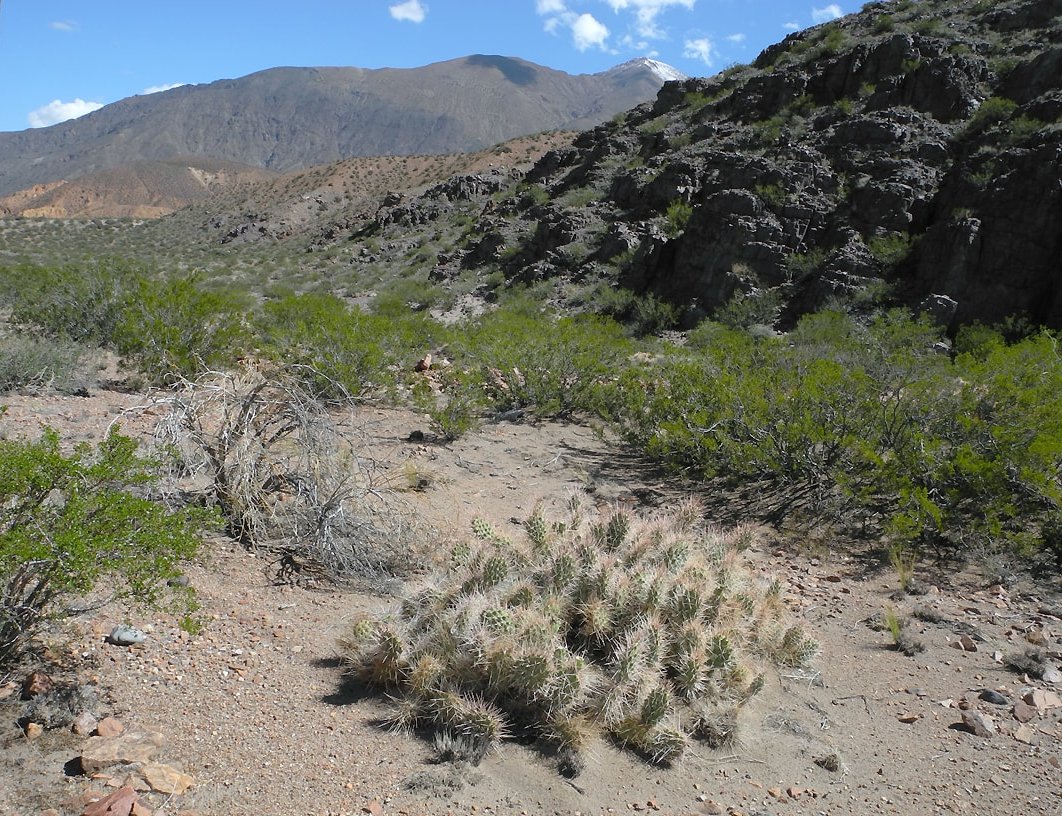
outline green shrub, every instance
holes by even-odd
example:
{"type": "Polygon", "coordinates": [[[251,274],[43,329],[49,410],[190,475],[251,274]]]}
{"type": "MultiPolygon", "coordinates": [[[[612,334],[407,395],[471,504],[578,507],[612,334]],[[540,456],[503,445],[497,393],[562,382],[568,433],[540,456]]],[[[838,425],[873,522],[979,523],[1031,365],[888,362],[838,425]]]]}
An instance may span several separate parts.
{"type": "Polygon", "coordinates": [[[1010,118],[1018,107],[1015,101],[1003,97],[993,96],[984,100],[973,115],[966,122],[966,132],[972,134],[979,133],[1002,121],[1010,118]]]}
{"type": "Polygon", "coordinates": [[[603,283],[594,292],[590,300],[599,314],[606,315],[615,319],[629,327],[631,333],[638,337],[657,334],[662,331],[673,328],[678,320],[675,306],[651,294],[639,295],[627,289],[615,288],[603,283]]]}
{"type": "Polygon", "coordinates": [[[681,233],[685,228],[693,211],[692,205],[680,200],[676,200],[671,202],[667,208],[666,213],[665,233],[670,237],[674,237],[681,233]]]}
{"type": "Polygon", "coordinates": [[[876,236],[867,241],[867,247],[873,257],[880,262],[890,267],[894,266],[903,261],[910,253],[912,246],[911,236],[900,233],[891,233],[884,236],[876,236]]]}
{"type": "Polygon", "coordinates": [[[106,260],[80,266],[48,267],[22,266],[2,270],[2,286],[5,300],[11,305],[13,321],[38,327],[48,336],[103,346],[113,346],[120,325],[138,286],[146,277],[143,271],[136,267],[116,261],[106,260]]]}
{"type": "Polygon", "coordinates": [[[761,184],[755,186],[753,191],[766,203],[771,206],[777,208],[784,206],[787,203],[788,195],[784,187],[778,184],[761,184]]]}
{"type": "MultiPolygon", "coordinates": [[[[181,564],[195,554],[199,545],[198,530],[207,517],[192,511],[172,511],[140,495],[156,478],[156,464],[138,455],[134,441],[114,431],[94,450],[81,445],[71,453],[63,453],[58,434],[47,428],[38,441],[0,440],[0,666],[9,664],[21,654],[51,621],[74,613],[78,600],[90,595],[104,579],[111,597],[152,605],[164,600],[165,581],[178,575],[181,564]]],[[[186,615],[195,609],[192,596],[186,593],[176,598],[175,610],[186,615]]]]}
{"type": "Polygon", "coordinates": [[[379,304],[382,312],[371,314],[350,306],[334,295],[316,293],[284,297],[266,304],[257,325],[266,353],[281,362],[302,366],[311,389],[321,398],[329,400],[363,399],[391,390],[398,380],[397,371],[412,371],[415,362],[447,337],[446,329],[423,313],[411,311],[406,304],[386,300],[379,304]]]}
{"type": "Polygon", "coordinates": [[[134,362],[152,382],[166,383],[180,377],[192,377],[203,371],[231,365],[242,355],[250,340],[245,318],[250,306],[249,298],[230,290],[205,289],[199,273],[162,280],[141,279],[133,297],[126,305],[115,333],[116,348],[134,362]]]}
{"type": "Polygon", "coordinates": [[[37,338],[23,334],[0,337],[0,392],[22,389],[37,389],[49,387],[59,390],[72,390],[79,379],[79,369],[85,353],[84,348],[66,339],[37,338]]]}
{"type": "Polygon", "coordinates": [[[456,338],[452,347],[457,365],[473,373],[483,389],[486,401],[497,411],[527,411],[539,417],[569,416],[578,411],[596,411],[600,384],[612,377],[632,345],[618,324],[605,318],[587,315],[557,318],[506,307],[486,315],[456,338]]]}
{"type": "Polygon", "coordinates": [[[738,479],[766,479],[813,489],[825,509],[834,501],[841,515],[883,518],[895,542],[965,554],[973,547],[1031,549],[1038,519],[1056,512],[1062,504],[1062,365],[1055,338],[1041,333],[1007,346],[997,334],[962,334],[955,362],[933,350],[940,333],[927,322],[893,311],[861,323],[838,311],[805,316],[787,338],[754,338],[718,324],[704,324],[691,334],[687,348],[672,350],[660,360],[628,366],[614,383],[607,401],[619,429],[650,455],[695,478],[722,475],[738,479]]]}
{"type": "Polygon", "coordinates": [[[748,544],[748,530],[725,536],[699,528],[696,508],[649,521],[618,512],[585,519],[576,502],[571,519],[552,525],[537,512],[526,521],[523,541],[510,541],[479,518],[473,523],[475,538],[454,547],[447,569],[408,594],[389,617],[365,616],[355,622],[340,648],[349,672],[364,684],[388,690],[396,699],[392,725],[404,729],[427,727],[466,744],[465,754],[476,761],[517,729],[557,747],[564,771],[577,774],[592,738],[601,732],[653,763],[674,763],[693,738],[717,747],[734,742],[737,711],[764,685],[763,662],[799,667],[813,657],[816,647],[799,626],[786,625],[779,584],[754,580],[742,566],[740,549],[748,544]]]}

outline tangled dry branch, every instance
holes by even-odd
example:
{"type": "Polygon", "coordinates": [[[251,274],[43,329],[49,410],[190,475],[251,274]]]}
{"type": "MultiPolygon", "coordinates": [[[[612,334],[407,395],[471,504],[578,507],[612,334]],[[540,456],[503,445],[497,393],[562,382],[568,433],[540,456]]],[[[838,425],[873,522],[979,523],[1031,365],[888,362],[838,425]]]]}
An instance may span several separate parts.
{"type": "Polygon", "coordinates": [[[364,453],[366,446],[351,409],[344,412],[328,407],[304,386],[309,378],[292,368],[269,372],[251,368],[225,373],[212,372],[193,381],[185,379],[161,401],[169,405],[156,428],[156,443],[173,452],[183,485],[193,484],[222,513],[228,534],[250,548],[275,552],[292,578],[305,570],[336,579],[394,573],[402,569],[418,532],[412,514],[386,485],[374,459],[364,453]]]}

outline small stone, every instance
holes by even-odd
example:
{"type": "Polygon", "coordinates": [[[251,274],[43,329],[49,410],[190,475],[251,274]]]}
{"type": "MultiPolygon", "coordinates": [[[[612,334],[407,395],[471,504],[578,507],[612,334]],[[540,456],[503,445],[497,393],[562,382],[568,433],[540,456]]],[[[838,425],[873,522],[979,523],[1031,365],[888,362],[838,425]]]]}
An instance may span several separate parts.
{"type": "Polygon", "coordinates": [[[118,720],[112,716],[108,716],[99,721],[96,726],[96,735],[103,737],[116,737],[122,734],[125,729],[123,724],[118,720]]]}
{"type": "Polygon", "coordinates": [[[1043,673],[1042,679],[1046,682],[1057,685],[1062,685],[1062,671],[1053,667],[1051,667],[1046,669],[1043,673]]]}
{"type": "Polygon", "coordinates": [[[789,786],[786,790],[787,795],[791,798],[795,800],[800,798],[805,792],[805,790],[799,787],[795,786],[789,786]]]}
{"type": "Polygon", "coordinates": [[[784,796],[782,789],[778,787],[772,787],[767,790],[768,795],[776,799],[782,799],[784,796]]]}
{"type": "Polygon", "coordinates": [[[43,672],[35,671],[29,674],[23,682],[21,695],[23,700],[28,700],[41,695],[49,693],[54,687],[54,683],[50,677],[43,672]]]}
{"type": "Polygon", "coordinates": [[[907,712],[908,713],[903,713],[898,716],[898,721],[905,724],[911,724],[918,721],[921,718],[919,714],[907,712]]]}
{"type": "Polygon", "coordinates": [[[119,646],[127,646],[136,645],[144,642],[147,636],[144,632],[134,627],[124,624],[115,625],[106,639],[109,643],[119,646]]]}
{"type": "Polygon", "coordinates": [[[725,812],[723,806],[716,802],[711,800],[703,802],[700,808],[700,812],[709,816],[720,816],[725,812]]]}
{"type": "Polygon", "coordinates": [[[977,736],[985,738],[991,738],[996,732],[995,724],[991,717],[975,710],[967,710],[962,713],[962,719],[967,729],[977,736]]]}
{"type": "Polygon", "coordinates": [[[1035,707],[1038,711],[1042,713],[1050,709],[1058,708],[1062,707],[1062,700],[1056,692],[1047,691],[1040,689],[1035,689],[1027,694],[1023,698],[1025,702],[1035,707]]]}
{"type": "Polygon", "coordinates": [[[18,687],[17,683],[13,682],[8,682],[0,685],[0,700],[4,700],[14,694],[18,687]]]}
{"type": "Polygon", "coordinates": [[[1034,744],[1036,732],[1032,727],[1026,724],[1021,724],[1015,731],[1013,737],[1018,741],[1030,745],[1034,744]]]}
{"type": "Polygon", "coordinates": [[[383,806],[381,804],[378,800],[374,799],[361,809],[363,813],[371,814],[369,816],[381,816],[384,812],[383,806]]]}
{"type": "Polygon", "coordinates": [[[25,725],[24,730],[25,735],[28,740],[34,740],[40,737],[43,733],[44,729],[41,724],[34,722],[30,722],[25,725]]]}
{"type": "Polygon", "coordinates": [[[177,770],[171,766],[158,763],[146,763],[140,768],[139,772],[153,791],[168,794],[180,795],[186,792],[193,782],[192,777],[177,770]]]}
{"type": "Polygon", "coordinates": [[[1048,640],[1041,629],[1035,629],[1026,633],[1025,638],[1028,643],[1038,646],[1045,646],[1048,644],[1048,640]]]}
{"type": "Polygon", "coordinates": [[[1037,709],[1033,706],[1028,704],[1023,701],[1019,701],[1014,704],[1013,711],[1014,718],[1020,723],[1025,723],[1029,722],[1038,716],[1037,709]]]}
{"type": "Polygon", "coordinates": [[[958,640],[954,641],[950,644],[952,648],[958,649],[967,652],[977,652],[978,650],[976,642],[970,635],[962,635],[958,640]]]}
{"type": "Polygon", "coordinates": [[[96,717],[90,712],[85,711],[77,715],[72,722],[71,727],[72,732],[77,735],[86,736],[90,735],[96,729],[98,725],[96,717]]]}
{"type": "Polygon", "coordinates": [[[137,792],[131,786],[123,786],[109,795],[102,798],[85,806],[81,816],[129,816],[138,800],[137,792]]]}
{"type": "Polygon", "coordinates": [[[1010,701],[1001,694],[993,690],[983,689],[979,696],[981,700],[996,705],[1007,705],[1010,701]]]}
{"type": "Polygon", "coordinates": [[[161,734],[152,732],[146,733],[131,733],[116,737],[95,736],[90,738],[82,749],[81,758],[82,772],[90,775],[102,769],[116,765],[151,762],[165,741],[161,734]]]}

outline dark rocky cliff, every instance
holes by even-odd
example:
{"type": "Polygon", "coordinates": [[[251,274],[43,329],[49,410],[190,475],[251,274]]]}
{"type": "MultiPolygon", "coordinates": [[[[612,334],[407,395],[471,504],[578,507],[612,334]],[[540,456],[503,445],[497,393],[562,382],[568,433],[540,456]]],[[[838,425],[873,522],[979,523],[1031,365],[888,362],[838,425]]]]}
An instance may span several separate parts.
{"type": "Polygon", "coordinates": [[[868,4],[859,14],[792,35],[761,54],[755,62],[710,78],[668,83],[655,100],[580,135],[571,147],[547,154],[510,195],[498,199],[468,232],[464,257],[446,256],[432,276],[445,281],[464,270],[497,268],[511,282],[600,280],[672,301],[692,320],[737,300],[781,325],[833,301],[888,300],[918,304],[929,298],[941,319],[995,321],[1014,316],[1062,327],[1062,0],[900,0],[868,4]]]}

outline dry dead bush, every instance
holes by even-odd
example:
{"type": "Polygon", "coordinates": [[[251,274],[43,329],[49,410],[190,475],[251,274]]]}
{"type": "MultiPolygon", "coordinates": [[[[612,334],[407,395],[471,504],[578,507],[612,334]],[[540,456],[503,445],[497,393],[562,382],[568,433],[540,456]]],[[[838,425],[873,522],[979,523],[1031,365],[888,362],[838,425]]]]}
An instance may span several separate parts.
{"type": "Polygon", "coordinates": [[[163,400],[168,406],[156,428],[156,441],[172,453],[178,470],[175,481],[219,508],[229,534],[249,548],[276,553],[281,576],[298,579],[303,572],[338,579],[395,574],[408,568],[410,551],[420,533],[411,509],[385,483],[385,473],[369,455],[351,408],[343,412],[327,406],[304,386],[310,379],[294,367],[267,371],[251,368],[229,373],[213,372],[194,381],[183,381],[163,400]]]}

